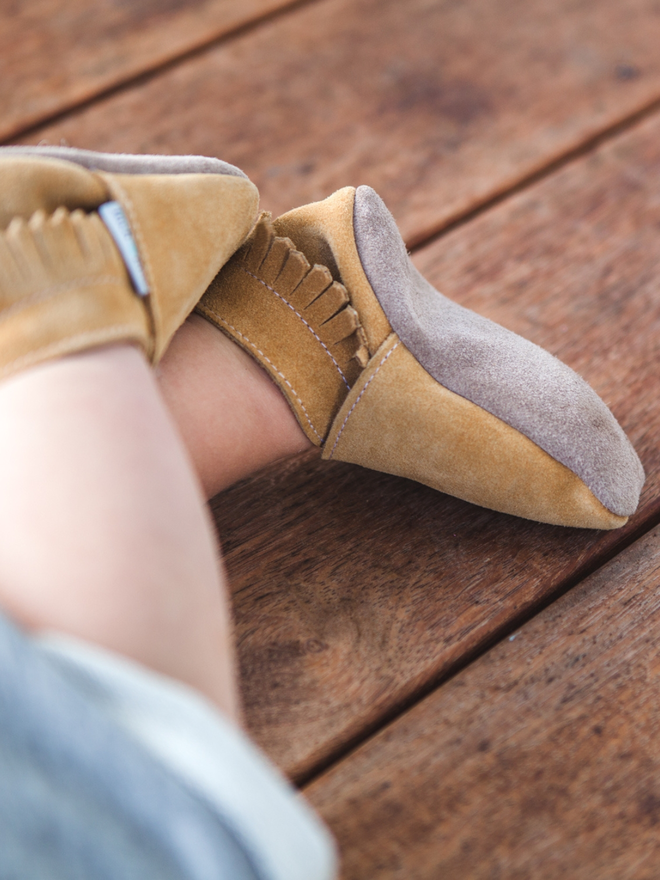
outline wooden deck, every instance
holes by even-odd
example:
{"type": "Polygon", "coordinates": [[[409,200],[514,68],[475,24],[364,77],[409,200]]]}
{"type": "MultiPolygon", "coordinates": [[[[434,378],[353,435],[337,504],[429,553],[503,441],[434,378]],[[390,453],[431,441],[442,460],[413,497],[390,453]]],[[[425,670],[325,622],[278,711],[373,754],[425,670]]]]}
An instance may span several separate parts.
{"type": "Polygon", "coordinates": [[[263,206],[276,214],[347,185],[371,184],[392,208],[421,269],[445,294],[543,345],[579,371],[608,403],[639,451],[648,476],[639,512],[621,532],[601,533],[540,525],[485,511],[404,480],[308,456],[264,472],[214,499],[213,506],[233,585],[243,686],[250,730],[260,745],[304,789],[340,841],[345,879],[657,880],[660,875],[660,110],[660,7],[656,0],[406,0],[127,0],[97,4],[87,0],[39,0],[0,9],[0,139],[14,143],[61,142],[94,149],[217,155],[244,168],[261,189],[263,206]]]}

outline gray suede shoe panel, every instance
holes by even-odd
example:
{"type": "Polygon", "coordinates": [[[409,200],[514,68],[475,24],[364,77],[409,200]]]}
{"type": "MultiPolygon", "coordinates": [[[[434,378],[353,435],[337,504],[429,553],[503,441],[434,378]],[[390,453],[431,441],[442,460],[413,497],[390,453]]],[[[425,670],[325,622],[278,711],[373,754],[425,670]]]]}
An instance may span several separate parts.
{"type": "Polygon", "coordinates": [[[175,174],[190,173],[217,174],[237,176],[247,179],[247,175],[235,166],[218,159],[200,156],[139,155],[102,153],[69,147],[53,146],[8,146],[0,148],[0,156],[8,154],[31,155],[66,160],[85,167],[89,169],[124,174],[175,174]]]}
{"type": "Polygon", "coordinates": [[[605,404],[579,375],[540,347],[444,297],[433,288],[412,265],[393,218],[378,195],[370,187],[362,186],[356,190],[354,217],[356,244],[365,273],[393,329],[422,366],[443,386],[466,398],[521,432],[579,477],[608,510],[620,516],[629,516],[635,512],[644,480],[644,470],[630,442],[605,404]]]}

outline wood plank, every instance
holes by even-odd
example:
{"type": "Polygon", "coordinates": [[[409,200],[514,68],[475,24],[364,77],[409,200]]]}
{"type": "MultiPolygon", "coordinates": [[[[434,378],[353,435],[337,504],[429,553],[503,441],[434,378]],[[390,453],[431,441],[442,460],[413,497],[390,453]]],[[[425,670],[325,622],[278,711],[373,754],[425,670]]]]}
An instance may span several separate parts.
{"type": "Polygon", "coordinates": [[[660,226],[660,117],[650,121],[423,250],[416,261],[448,294],[543,344],[581,372],[603,396],[630,435],[649,475],[640,511],[623,532],[600,533],[540,525],[481,510],[410,482],[339,463],[320,463],[310,458],[272,470],[216,498],[215,511],[235,593],[240,657],[250,730],[257,740],[293,777],[301,778],[396,711],[537,606],[582,577],[660,510],[660,401],[657,378],[660,373],[660,250],[657,239],[660,226]]]}
{"type": "Polygon", "coordinates": [[[29,3],[4,3],[0,7],[0,140],[16,137],[20,132],[124,82],[222,36],[275,10],[291,5],[291,0],[153,0],[108,0],[100,3],[89,0],[34,0],[29,3]]]}
{"type": "Polygon", "coordinates": [[[261,188],[264,207],[276,213],[324,196],[345,184],[371,184],[386,198],[410,243],[418,241],[660,97],[660,57],[657,46],[660,7],[655,0],[556,0],[470,0],[460,3],[443,0],[323,0],[207,52],[151,80],[31,135],[31,143],[43,138],[96,149],[215,154],[244,168],[261,188]]]}
{"type": "Polygon", "coordinates": [[[472,880],[582,878],[605,880],[655,880],[660,862],[660,750],[657,743],[660,718],[660,527],[655,530],[531,621],[308,788],[307,793],[339,839],[345,880],[369,878],[468,878],[472,880]]]}

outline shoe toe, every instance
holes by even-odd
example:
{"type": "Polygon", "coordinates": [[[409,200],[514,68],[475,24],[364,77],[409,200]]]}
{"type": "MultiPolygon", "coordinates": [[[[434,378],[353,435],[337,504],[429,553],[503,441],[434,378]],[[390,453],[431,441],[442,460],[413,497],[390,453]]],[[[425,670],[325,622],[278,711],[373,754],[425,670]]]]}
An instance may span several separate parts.
{"type": "MultiPolygon", "coordinates": [[[[643,468],[627,437],[606,405],[579,375],[540,347],[442,296],[414,269],[391,215],[373,190],[362,186],[356,192],[354,219],[356,242],[366,276],[395,333],[420,368],[436,383],[508,426],[578,478],[601,505],[617,518],[626,518],[635,512],[644,480],[643,468]]],[[[479,443],[484,419],[475,416],[471,444],[479,443]]],[[[493,448],[491,455],[508,455],[504,446],[499,453],[493,448]]]]}

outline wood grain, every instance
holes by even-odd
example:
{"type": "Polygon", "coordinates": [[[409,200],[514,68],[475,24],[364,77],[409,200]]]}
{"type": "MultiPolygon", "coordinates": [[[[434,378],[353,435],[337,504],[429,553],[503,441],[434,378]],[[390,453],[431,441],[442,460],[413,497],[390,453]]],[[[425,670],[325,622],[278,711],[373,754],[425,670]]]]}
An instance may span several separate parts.
{"type": "Polygon", "coordinates": [[[100,0],[33,0],[29,3],[13,1],[0,4],[0,140],[16,137],[22,131],[95,96],[99,93],[194,49],[266,14],[289,5],[285,0],[100,0]]]}
{"type": "Polygon", "coordinates": [[[343,880],[460,878],[513,880],[575,878],[606,880],[655,880],[660,862],[660,660],[660,527],[542,613],[313,784],[306,792],[336,834],[343,854],[343,880]]]}
{"type": "Polygon", "coordinates": [[[410,244],[418,241],[660,97],[660,55],[657,50],[660,7],[655,0],[559,0],[550,4],[542,0],[408,0],[322,0],[209,51],[152,80],[99,103],[29,137],[96,149],[214,154],[244,168],[261,189],[264,207],[277,213],[321,197],[346,184],[371,184],[391,206],[410,244]]]}
{"type": "Polygon", "coordinates": [[[339,463],[321,463],[311,458],[275,469],[216,498],[214,508],[235,593],[240,658],[250,731],[267,752],[293,776],[300,779],[373,728],[536,607],[585,575],[635,529],[659,513],[660,359],[660,231],[660,119],[654,119],[423,250],[415,259],[448,294],[543,344],[581,372],[603,396],[633,440],[649,475],[640,512],[623,532],[600,533],[540,525],[478,509],[410,482],[339,463]]]}

